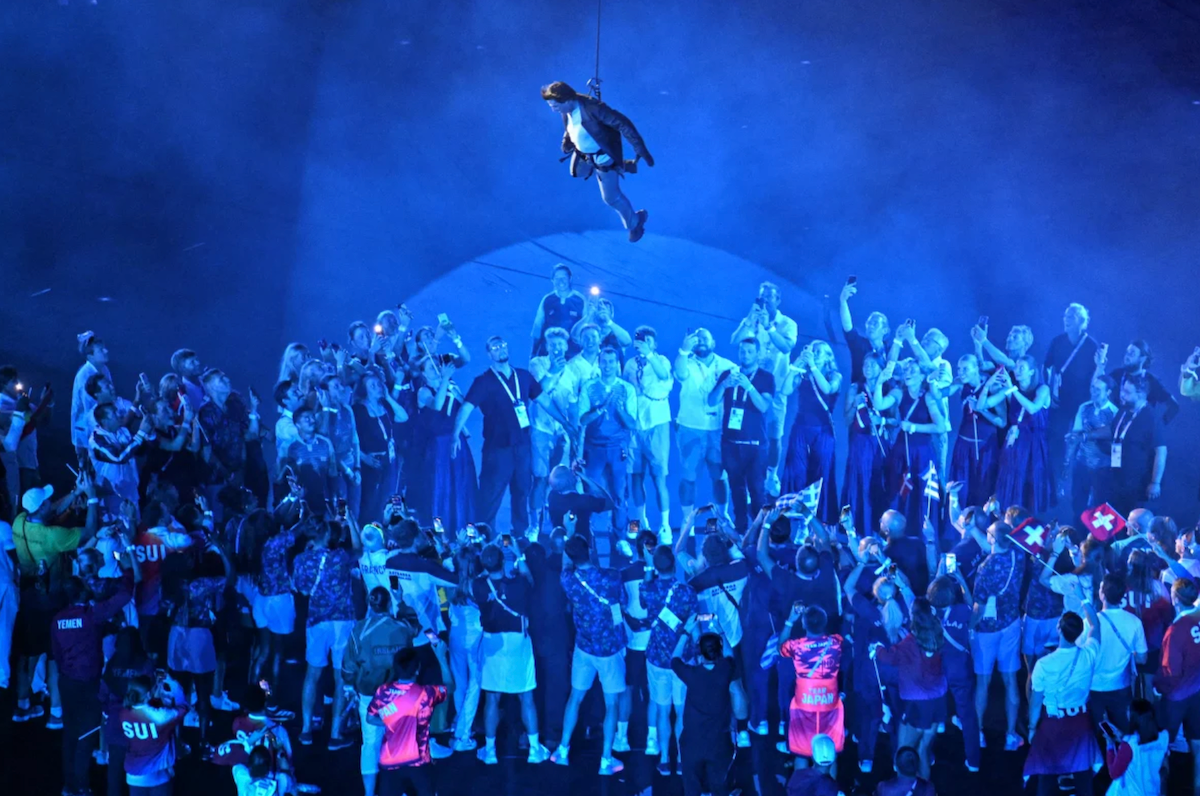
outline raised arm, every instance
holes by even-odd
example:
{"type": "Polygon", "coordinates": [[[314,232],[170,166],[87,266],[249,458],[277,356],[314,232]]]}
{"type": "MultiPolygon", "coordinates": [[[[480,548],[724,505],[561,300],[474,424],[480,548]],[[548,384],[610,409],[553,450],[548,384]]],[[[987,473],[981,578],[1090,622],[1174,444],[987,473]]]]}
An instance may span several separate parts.
{"type": "Polygon", "coordinates": [[[844,333],[849,334],[853,329],[853,324],[852,317],[848,302],[850,298],[856,294],[857,288],[855,284],[847,283],[842,290],[839,299],[839,314],[842,327],[844,333]]]}

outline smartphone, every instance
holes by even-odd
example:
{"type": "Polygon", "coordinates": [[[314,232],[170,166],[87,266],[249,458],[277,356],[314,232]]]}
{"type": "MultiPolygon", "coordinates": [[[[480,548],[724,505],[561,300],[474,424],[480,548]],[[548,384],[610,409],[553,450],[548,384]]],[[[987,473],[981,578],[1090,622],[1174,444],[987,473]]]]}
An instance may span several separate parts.
{"type": "Polygon", "coordinates": [[[475,539],[479,536],[476,528],[474,524],[467,524],[466,527],[467,535],[468,539],[475,539]]]}
{"type": "Polygon", "coordinates": [[[792,607],[793,611],[803,611],[805,606],[802,600],[795,600],[792,607]]]}
{"type": "Polygon", "coordinates": [[[119,563],[120,559],[120,551],[115,550],[112,552],[114,560],[118,561],[119,563]]]}
{"type": "Polygon", "coordinates": [[[852,275],[847,278],[846,285],[852,285],[856,284],[857,280],[857,275],[852,275]]]}
{"type": "Polygon", "coordinates": [[[985,315],[980,315],[978,322],[978,326],[981,328],[987,328],[989,324],[989,316],[985,315]]]}
{"type": "Polygon", "coordinates": [[[915,320],[910,318],[905,320],[905,325],[909,327],[915,327],[915,320]]]}
{"type": "Polygon", "coordinates": [[[15,390],[19,393],[25,391],[25,387],[22,382],[17,382],[15,386],[15,390]]]}
{"type": "Polygon", "coordinates": [[[954,574],[957,569],[957,558],[955,553],[947,553],[945,561],[946,561],[945,568],[947,574],[954,574]]]}
{"type": "Polygon", "coordinates": [[[403,506],[403,497],[398,494],[393,494],[389,499],[389,503],[394,506],[403,506]]]}
{"type": "Polygon", "coordinates": [[[318,348],[323,350],[329,347],[329,343],[325,338],[321,338],[318,342],[318,348]]]}
{"type": "Polygon", "coordinates": [[[893,563],[888,566],[888,573],[889,577],[895,577],[898,571],[898,564],[893,563]]]}
{"type": "Polygon", "coordinates": [[[1109,347],[1107,343],[1103,343],[1100,347],[1100,353],[1102,358],[1105,358],[1107,355],[1109,347]]]}
{"type": "Polygon", "coordinates": [[[382,336],[384,332],[384,329],[382,325],[377,323],[374,327],[375,334],[382,336]]]}
{"type": "Polygon", "coordinates": [[[1113,740],[1119,740],[1119,736],[1114,726],[1106,720],[1100,722],[1099,726],[1103,733],[1113,740]]]}
{"type": "Polygon", "coordinates": [[[700,622],[710,622],[714,620],[716,614],[709,613],[705,614],[699,614],[696,619],[700,622]]]}
{"type": "Polygon", "coordinates": [[[705,533],[710,534],[718,533],[718,518],[714,517],[710,517],[706,520],[705,529],[705,533]]]}
{"type": "Polygon", "coordinates": [[[512,536],[508,534],[503,534],[501,537],[501,542],[502,546],[507,548],[512,546],[512,536]]]}
{"type": "Polygon", "coordinates": [[[628,522],[628,531],[633,532],[640,532],[640,520],[634,519],[628,522]]]}
{"type": "Polygon", "coordinates": [[[693,335],[694,331],[695,330],[691,327],[687,327],[686,334],[689,337],[693,335]]]}
{"type": "Polygon", "coordinates": [[[599,296],[601,292],[599,286],[593,285],[590,289],[590,295],[594,297],[599,296]]]}
{"type": "Polygon", "coordinates": [[[447,313],[438,313],[437,318],[439,325],[444,326],[448,326],[450,323],[447,313]]]}
{"type": "Polygon", "coordinates": [[[764,300],[760,297],[755,299],[755,305],[760,308],[764,308],[765,304],[764,300]]]}
{"type": "Polygon", "coordinates": [[[444,528],[441,517],[434,517],[433,522],[433,528],[435,532],[440,534],[444,532],[444,528]]]}
{"type": "Polygon", "coordinates": [[[844,519],[852,517],[853,513],[852,509],[850,505],[846,505],[842,507],[840,517],[844,519]]]}
{"type": "Polygon", "coordinates": [[[431,630],[425,630],[424,632],[430,643],[436,643],[439,639],[436,633],[431,630]]]}
{"type": "Polygon", "coordinates": [[[573,522],[577,521],[577,517],[576,512],[572,511],[568,511],[565,515],[565,519],[568,519],[573,522]]]}

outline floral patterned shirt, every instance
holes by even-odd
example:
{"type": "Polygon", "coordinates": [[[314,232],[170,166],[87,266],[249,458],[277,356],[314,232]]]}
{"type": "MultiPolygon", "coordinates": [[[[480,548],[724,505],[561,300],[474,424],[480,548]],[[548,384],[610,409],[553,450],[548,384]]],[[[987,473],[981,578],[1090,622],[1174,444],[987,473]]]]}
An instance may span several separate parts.
{"type": "Polygon", "coordinates": [[[684,623],[698,610],[699,604],[696,592],[684,581],[658,578],[642,586],[640,599],[652,624],[646,651],[647,662],[660,668],[669,669],[671,656],[684,623]],[[665,606],[680,622],[678,630],[672,628],[661,615],[665,606]]]}
{"type": "Polygon", "coordinates": [[[297,590],[310,595],[307,623],[308,628],[327,621],[353,621],[355,617],[352,600],[351,573],[354,563],[350,553],[343,549],[310,549],[300,554],[294,562],[293,581],[297,590]]]}
{"type": "Polygon", "coordinates": [[[621,607],[625,591],[620,573],[615,570],[590,567],[583,570],[563,570],[560,580],[571,604],[576,628],[576,646],[585,653],[600,657],[615,655],[625,648],[627,639],[621,607]]]}
{"type": "Polygon", "coordinates": [[[283,530],[268,538],[264,544],[261,555],[261,572],[257,584],[260,595],[266,597],[287,594],[293,590],[287,564],[287,552],[295,545],[297,536],[294,530],[283,530]]]}
{"type": "Polygon", "coordinates": [[[1020,589],[1022,578],[1021,556],[1015,549],[1005,552],[994,552],[985,559],[978,570],[974,592],[975,601],[986,609],[988,599],[994,597],[996,606],[995,617],[990,618],[982,614],[976,628],[978,632],[988,633],[1001,631],[1020,618],[1020,589]]]}

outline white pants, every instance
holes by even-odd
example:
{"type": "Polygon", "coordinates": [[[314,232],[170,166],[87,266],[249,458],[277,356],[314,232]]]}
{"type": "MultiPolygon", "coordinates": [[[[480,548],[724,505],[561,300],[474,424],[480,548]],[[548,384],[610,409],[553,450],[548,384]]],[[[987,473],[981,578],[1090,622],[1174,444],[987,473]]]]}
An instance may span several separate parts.
{"type": "Polygon", "coordinates": [[[370,723],[367,714],[368,708],[374,696],[359,694],[359,710],[362,739],[362,745],[360,763],[360,773],[365,775],[378,774],[381,750],[386,730],[384,726],[370,723]]]}
{"type": "Polygon", "coordinates": [[[19,601],[19,590],[10,583],[0,584],[0,688],[8,688],[10,681],[10,658],[12,639],[19,601]]]}
{"type": "Polygon", "coordinates": [[[456,632],[457,624],[451,627],[449,643],[450,649],[450,664],[455,686],[453,693],[453,698],[456,715],[455,724],[455,739],[466,739],[470,737],[479,702],[482,663],[481,658],[482,631],[478,626],[466,628],[456,632]]]}

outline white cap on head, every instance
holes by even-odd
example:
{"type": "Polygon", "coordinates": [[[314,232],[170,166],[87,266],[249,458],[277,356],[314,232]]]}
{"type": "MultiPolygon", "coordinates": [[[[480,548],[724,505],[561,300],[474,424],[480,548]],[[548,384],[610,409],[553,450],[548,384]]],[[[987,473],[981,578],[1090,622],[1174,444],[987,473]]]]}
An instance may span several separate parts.
{"type": "Polygon", "coordinates": [[[25,492],[22,498],[22,507],[28,513],[34,513],[54,494],[53,485],[47,485],[39,488],[31,488],[25,492]]]}
{"type": "Polygon", "coordinates": [[[812,753],[814,762],[818,765],[832,765],[836,759],[837,751],[833,739],[829,736],[825,734],[818,734],[812,738],[812,753]]]}

